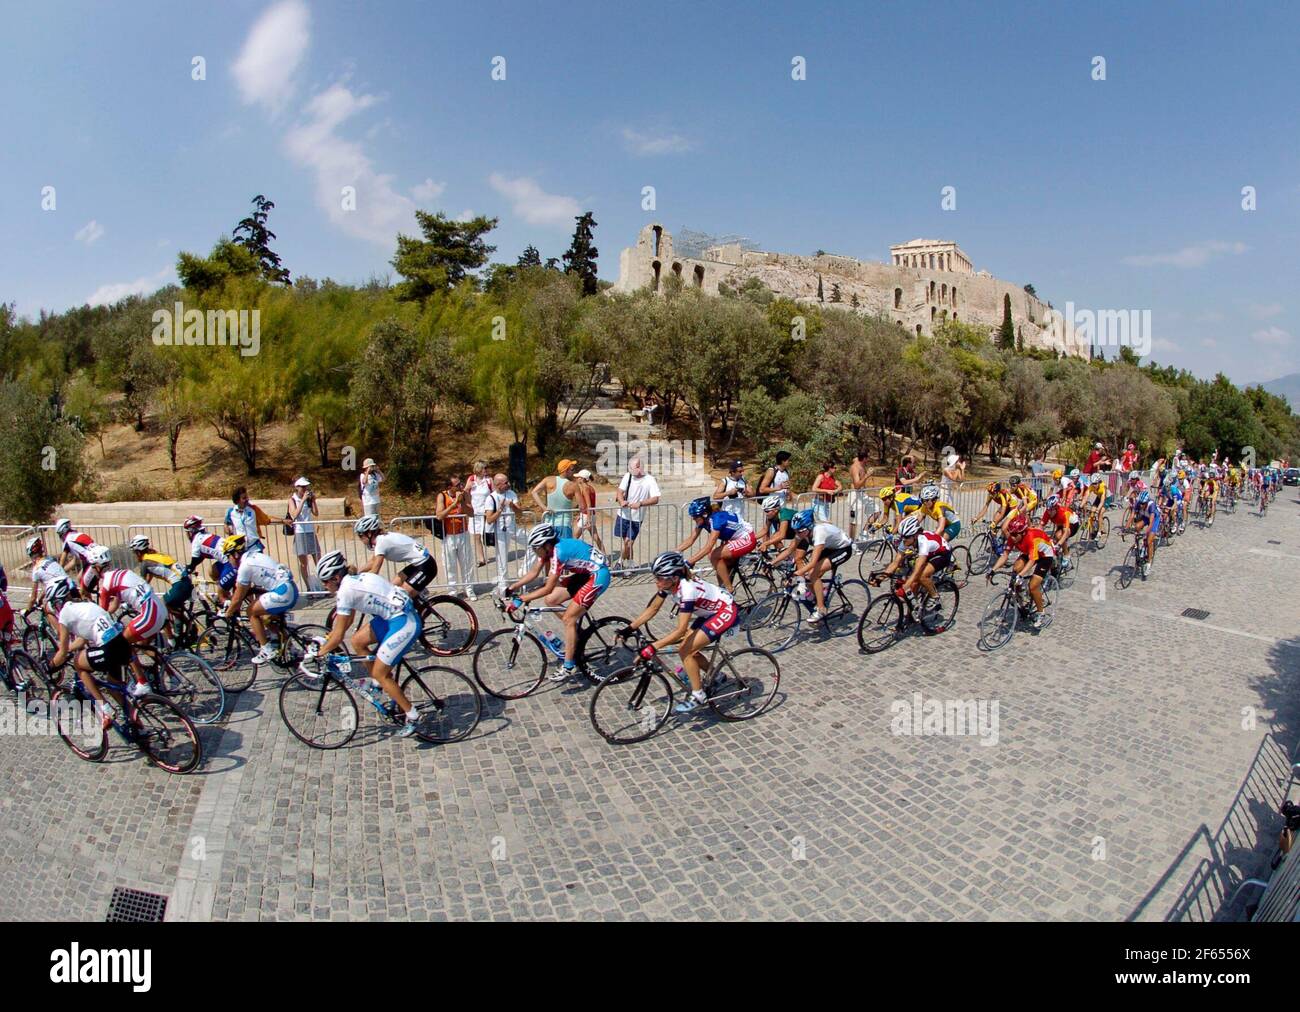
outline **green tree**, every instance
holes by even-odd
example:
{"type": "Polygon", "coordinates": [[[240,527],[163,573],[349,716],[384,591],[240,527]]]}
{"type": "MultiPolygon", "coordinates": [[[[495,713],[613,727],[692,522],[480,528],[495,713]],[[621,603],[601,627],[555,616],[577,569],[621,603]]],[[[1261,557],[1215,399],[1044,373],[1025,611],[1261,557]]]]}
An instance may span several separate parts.
{"type": "Polygon", "coordinates": [[[423,238],[414,238],[399,234],[396,252],[390,263],[405,280],[395,285],[395,295],[398,300],[424,302],[437,293],[445,293],[456,287],[471,272],[483,267],[497,247],[485,243],[483,236],[496,227],[499,219],[480,216],[464,221],[450,220],[442,214],[416,210],[415,215],[423,238]]]}
{"type": "Polygon", "coordinates": [[[260,436],[266,425],[276,418],[286,406],[287,378],[282,370],[269,361],[233,356],[211,371],[197,392],[198,404],[203,415],[213,426],[217,436],[237,451],[249,475],[256,473],[260,449],[260,436]]]}
{"type": "Polygon", "coordinates": [[[598,250],[594,244],[594,228],[597,224],[591,211],[587,211],[576,219],[576,228],[569,248],[562,256],[565,273],[576,276],[581,281],[581,295],[586,296],[595,295],[598,291],[597,276],[597,264],[598,250]]]}
{"type": "Polygon", "coordinates": [[[530,244],[525,249],[518,259],[516,266],[521,267],[542,267],[542,262],[539,251],[536,247],[530,244]]]}
{"type": "Polygon", "coordinates": [[[838,282],[833,282],[829,302],[834,303],[840,303],[843,301],[840,286],[838,282]]]}
{"type": "Polygon", "coordinates": [[[289,271],[282,266],[281,259],[270,247],[270,242],[276,238],[276,234],[270,231],[266,225],[270,211],[276,205],[260,194],[253,198],[254,211],[239,222],[233,231],[233,241],[248,250],[258,261],[261,274],[268,281],[287,285],[291,283],[289,271]]]}
{"type": "Polygon", "coordinates": [[[84,436],[97,438],[101,451],[101,457],[107,457],[103,441],[104,431],[112,420],[112,413],[104,395],[85,372],[79,372],[66,387],[63,415],[84,436]]]}
{"type": "Polygon", "coordinates": [[[178,277],[185,288],[200,294],[220,288],[227,280],[233,278],[259,276],[261,268],[257,255],[245,247],[223,236],[217,241],[208,257],[202,257],[183,251],[178,254],[176,269],[178,277]]]}
{"type": "Polygon", "coordinates": [[[343,392],[325,389],[311,393],[302,402],[300,422],[304,436],[309,438],[318,454],[321,468],[330,467],[330,448],[333,442],[347,431],[350,421],[347,396],[343,392]]]}
{"type": "Polygon", "coordinates": [[[1261,446],[1265,438],[1265,430],[1257,418],[1250,398],[1220,372],[1212,383],[1199,384],[1191,393],[1187,410],[1178,428],[1184,447],[1193,457],[1207,458],[1216,451],[1238,459],[1244,446],[1256,446],[1258,460],[1265,457],[1265,448],[1261,446]]]}
{"type": "Polygon", "coordinates": [[[1015,330],[1012,316],[1010,294],[1004,294],[1003,307],[1003,318],[998,333],[997,346],[1002,349],[1010,351],[1015,349],[1015,330]]]}
{"type": "Polygon", "coordinates": [[[73,498],[73,491],[87,475],[83,460],[84,436],[65,418],[58,417],[49,402],[23,383],[0,381],[0,426],[6,434],[0,445],[0,516],[11,522],[34,524],[48,522],[54,507],[73,498]]]}

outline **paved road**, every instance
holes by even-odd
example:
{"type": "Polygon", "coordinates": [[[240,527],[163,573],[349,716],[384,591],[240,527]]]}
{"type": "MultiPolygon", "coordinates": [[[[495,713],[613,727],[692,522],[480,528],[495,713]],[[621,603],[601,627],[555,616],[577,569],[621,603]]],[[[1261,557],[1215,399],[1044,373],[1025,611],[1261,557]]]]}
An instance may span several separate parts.
{"type": "MultiPolygon", "coordinates": [[[[782,656],[784,698],[775,710],[748,725],[682,723],[644,744],[618,750],[597,737],[586,718],[587,690],[570,686],[492,710],[470,741],[428,749],[367,732],[341,752],[312,752],[288,735],[270,683],[244,694],[224,729],[204,731],[212,756],[200,775],[168,778],[119,748],[98,768],[78,761],[59,741],[0,736],[0,916],[102,920],[115,884],[168,894],[171,919],[760,918],[1030,919],[1204,918],[1219,915],[1225,885],[1254,870],[1268,849],[1285,783],[1285,753],[1300,736],[1300,636],[1296,629],[1300,499],[1291,489],[1263,520],[1241,511],[1161,552],[1150,580],[1119,592],[1106,569],[1122,557],[1120,541],[1086,561],[1052,628],[987,657],[976,650],[974,621],[991,591],[972,584],[950,634],[906,641],[880,657],[862,658],[851,641],[804,642],[782,656]],[[893,734],[894,705],[920,699],[997,703],[996,737],[893,734]],[[1204,621],[1179,617],[1189,606],[1210,612],[1204,621]]],[[[615,587],[600,613],[631,613],[648,594],[645,584],[615,587]]]]}

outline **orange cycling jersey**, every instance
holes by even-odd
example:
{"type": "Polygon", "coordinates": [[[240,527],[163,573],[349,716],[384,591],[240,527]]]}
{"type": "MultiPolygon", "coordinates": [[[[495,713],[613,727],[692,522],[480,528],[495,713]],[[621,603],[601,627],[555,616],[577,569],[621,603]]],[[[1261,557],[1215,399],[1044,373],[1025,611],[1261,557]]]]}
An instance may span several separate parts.
{"type": "Polygon", "coordinates": [[[1054,557],[1055,553],[1052,541],[1043,530],[1036,528],[1029,528],[1015,545],[1016,550],[1033,562],[1043,557],[1054,557]]]}

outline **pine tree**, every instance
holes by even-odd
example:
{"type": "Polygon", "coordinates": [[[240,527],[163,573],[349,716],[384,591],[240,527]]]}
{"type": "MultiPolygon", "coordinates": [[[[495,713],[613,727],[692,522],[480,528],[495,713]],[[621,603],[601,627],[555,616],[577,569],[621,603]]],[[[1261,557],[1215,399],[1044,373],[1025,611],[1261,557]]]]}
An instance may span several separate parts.
{"type": "Polygon", "coordinates": [[[860,308],[860,301],[858,296],[856,292],[854,292],[851,297],[850,303],[851,307],[855,309],[860,308]]]}
{"type": "Polygon", "coordinates": [[[542,261],[539,252],[536,247],[530,244],[525,249],[518,259],[517,264],[518,267],[538,267],[542,266],[542,261]]]}
{"type": "Polygon", "coordinates": [[[817,279],[817,298],[819,302],[825,302],[824,297],[822,276],[818,272],[817,279]]]}
{"type": "Polygon", "coordinates": [[[588,211],[576,219],[577,224],[569,250],[563,254],[564,268],[565,273],[576,274],[582,281],[582,294],[586,296],[595,295],[598,291],[597,266],[598,250],[593,243],[593,230],[596,224],[592,211],[588,211]]]}
{"type": "Polygon", "coordinates": [[[290,272],[282,267],[280,257],[270,249],[269,243],[277,237],[266,226],[269,212],[276,205],[259,193],[252,201],[255,208],[254,212],[240,221],[233,231],[233,242],[244,247],[257,257],[261,274],[269,281],[290,285],[290,272]]]}
{"type": "Polygon", "coordinates": [[[1005,350],[1015,350],[1015,331],[1011,313],[1011,303],[1009,293],[1004,296],[1003,319],[998,333],[997,346],[1005,350]]]}
{"type": "Polygon", "coordinates": [[[830,303],[842,303],[842,296],[840,286],[837,282],[833,282],[830,299],[830,303]]]}

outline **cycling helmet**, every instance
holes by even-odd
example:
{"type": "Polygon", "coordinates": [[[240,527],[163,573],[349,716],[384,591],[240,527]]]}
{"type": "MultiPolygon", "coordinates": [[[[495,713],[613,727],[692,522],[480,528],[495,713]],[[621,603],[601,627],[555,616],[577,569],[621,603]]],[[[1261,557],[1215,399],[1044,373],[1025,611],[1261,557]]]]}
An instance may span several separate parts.
{"type": "Polygon", "coordinates": [[[1079,478],[1081,473],[1079,468],[1075,467],[1069,473],[1070,478],[1079,478]]]}
{"type": "Polygon", "coordinates": [[[1219,471],[1217,467],[1211,467],[1209,470],[1209,476],[1212,478],[1219,478],[1219,471]]]}
{"type": "Polygon", "coordinates": [[[35,558],[45,554],[45,548],[43,540],[40,536],[34,536],[27,541],[25,545],[25,550],[28,557],[35,558]]]}
{"type": "Polygon", "coordinates": [[[221,549],[223,553],[228,556],[243,552],[246,547],[246,538],[244,534],[240,533],[227,536],[221,541],[221,549]]]}
{"type": "Polygon", "coordinates": [[[1065,473],[1063,469],[1058,467],[1052,471],[1052,477],[1055,479],[1059,479],[1063,477],[1065,473]]]}
{"type": "Polygon", "coordinates": [[[700,496],[690,501],[688,505],[688,515],[693,518],[698,518],[706,516],[710,511],[710,500],[708,496],[700,496]]]}
{"type": "Polygon", "coordinates": [[[65,581],[60,581],[51,587],[45,599],[46,603],[52,608],[57,610],[70,599],[72,591],[72,587],[70,583],[65,581]]]}
{"type": "Polygon", "coordinates": [[[1014,487],[1023,484],[1024,478],[1020,475],[1014,475],[1007,479],[1007,485],[1014,487]]]}
{"type": "Polygon", "coordinates": [[[1044,508],[1050,511],[1059,505],[1060,501],[1059,495],[1054,494],[1047,497],[1044,504],[1044,508]]]}
{"type": "Polygon", "coordinates": [[[900,537],[905,538],[916,537],[921,532],[922,528],[921,520],[915,516],[907,516],[901,522],[898,529],[898,533],[900,537]]]}
{"type": "Polygon", "coordinates": [[[1002,487],[1002,482],[994,480],[988,483],[986,487],[987,491],[991,494],[994,494],[1000,491],[1002,487]]]}
{"type": "Polygon", "coordinates": [[[323,583],[345,574],[347,570],[347,562],[342,552],[336,550],[328,553],[322,557],[317,564],[317,577],[323,583]]]}
{"type": "Polygon", "coordinates": [[[110,551],[106,546],[96,545],[87,551],[86,560],[89,566],[94,567],[102,567],[111,563],[111,556],[110,551]]]}
{"type": "Polygon", "coordinates": [[[1186,471],[1183,469],[1179,469],[1177,476],[1180,479],[1186,479],[1186,471]]]}
{"type": "Polygon", "coordinates": [[[922,502],[930,502],[938,500],[940,493],[938,486],[931,484],[927,484],[921,489],[920,498],[922,502]]]}
{"type": "Polygon", "coordinates": [[[780,495],[773,494],[768,496],[762,500],[761,507],[763,512],[770,512],[778,510],[784,505],[784,498],[780,495]]]}
{"type": "Polygon", "coordinates": [[[359,536],[363,536],[378,532],[382,526],[378,516],[372,514],[364,516],[358,520],[354,526],[355,533],[359,536]]]}
{"type": "Polygon", "coordinates": [[[1137,497],[1137,503],[1144,506],[1148,504],[1151,498],[1148,490],[1142,490],[1137,497]]]}
{"type": "Polygon", "coordinates": [[[1140,480],[1140,475],[1138,471],[1134,470],[1129,473],[1128,477],[1128,481],[1132,482],[1140,480]]]}
{"type": "Polygon", "coordinates": [[[888,501],[895,498],[898,490],[893,486],[887,486],[882,488],[879,494],[879,498],[883,501],[888,501]]]}
{"type": "Polygon", "coordinates": [[[192,535],[204,529],[204,522],[198,515],[191,515],[185,519],[182,526],[186,533],[192,535]]]}
{"type": "Polygon", "coordinates": [[[554,527],[548,523],[540,523],[530,531],[528,538],[528,545],[534,549],[551,545],[558,541],[558,535],[554,527]]]}
{"type": "Polygon", "coordinates": [[[1028,518],[1022,514],[1017,514],[1011,519],[1006,528],[1008,535],[1012,538],[1018,538],[1028,530],[1029,524],[1028,518]]]}
{"type": "Polygon", "coordinates": [[[810,529],[814,523],[813,511],[809,509],[798,511],[790,521],[790,529],[795,532],[798,532],[810,529]]]}
{"type": "Polygon", "coordinates": [[[72,530],[72,524],[70,520],[66,518],[57,519],[55,527],[56,533],[59,537],[64,537],[72,530]]]}
{"type": "Polygon", "coordinates": [[[150,544],[150,539],[144,535],[137,535],[130,540],[129,544],[132,550],[142,552],[148,551],[150,544]]]}
{"type": "Polygon", "coordinates": [[[663,579],[671,579],[685,574],[689,569],[686,559],[679,551],[666,551],[656,556],[651,565],[652,572],[655,577],[663,579]]]}

